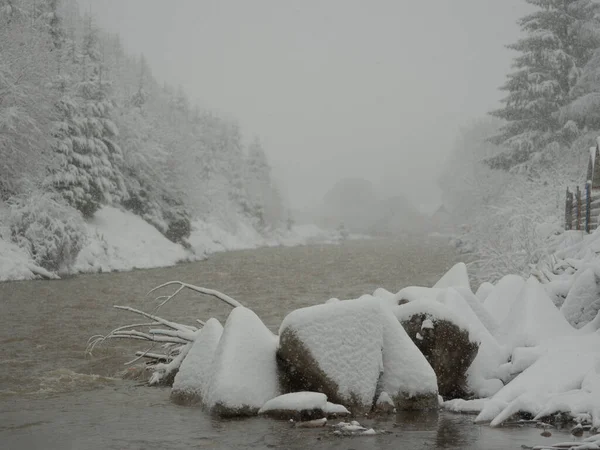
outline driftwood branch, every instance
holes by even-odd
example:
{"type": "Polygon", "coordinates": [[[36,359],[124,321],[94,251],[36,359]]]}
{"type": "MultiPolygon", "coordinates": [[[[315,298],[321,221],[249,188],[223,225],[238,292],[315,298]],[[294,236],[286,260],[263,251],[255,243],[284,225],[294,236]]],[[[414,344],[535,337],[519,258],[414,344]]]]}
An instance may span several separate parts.
{"type": "Polygon", "coordinates": [[[200,287],[178,281],[172,281],[158,286],[150,291],[148,295],[160,289],[170,286],[178,286],[172,294],[159,296],[155,300],[160,302],[151,314],[132,307],[114,305],[115,309],[130,312],[149,320],[145,322],[126,325],[116,328],[106,335],[93,335],[88,341],[85,353],[91,355],[96,346],[110,339],[128,339],[149,342],[153,345],[144,351],[135,352],[135,358],[124,364],[129,365],[143,359],[148,359],[155,363],[153,367],[154,372],[149,383],[154,384],[168,380],[178,369],[196,338],[198,330],[204,326],[205,322],[199,319],[195,320],[199,326],[186,325],[170,321],[156,315],[155,314],[159,309],[186,289],[205,295],[212,296],[226,303],[233,308],[243,305],[234,299],[218,291],[200,287]],[[160,345],[164,349],[165,354],[151,352],[156,345],[160,345]]]}
{"type": "Polygon", "coordinates": [[[158,290],[168,286],[176,285],[180,287],[172,294],[168,296],[161,296],[156,298],[162,302],[155,308],[155,312],[161,307],[168,302],[178,294],[185,288],[186,288],[204,295],[212,296],[228,304],[233,308],[243,306],[241,303],[229,296],[218,291],[197,286],[179,281],[171,281],[156,287],[147,293],[149,295],[158,290]]]}

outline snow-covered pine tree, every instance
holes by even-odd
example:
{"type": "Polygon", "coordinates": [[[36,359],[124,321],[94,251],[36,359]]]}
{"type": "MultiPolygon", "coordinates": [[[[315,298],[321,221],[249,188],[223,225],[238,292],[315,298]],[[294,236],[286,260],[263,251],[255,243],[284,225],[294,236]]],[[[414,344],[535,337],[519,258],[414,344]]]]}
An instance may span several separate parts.
{"type": "Polygon", "coordinates": [[[51,119],[53,98],[46,86],[51,77],[49,68],[54,64],[55,57],[50,51],[48,35],[45,30],[31,25],[31,18],[27,13],[30,9],[25,2],[12,0],[0,0],[0,185],[1,196],[5,198],[25,189],[25,184],[32,185],[44,177],[45,166],[49,163],[46,144],[51,119]]]}
{"type": "Polygon", "coordinates": [[[271,174],[272,170],[267,157],[261,144],[260,140],[256,137],[248,147],[248,152],[245,163],[246,179],[246,188],[248,195],[248,200],[253,217],[256,221],[260,230],[268,226],[274,227],[283,223],[285,214],[283,203],[280,192],[275,184],[271,174]]]}
{"type": "Polygon", "coordinates": [[[501,88],[509,93],[503,100],[504,106],[490,114],[508,121],[493,141],[508,147],[508,151],[487,160],[491,167],[508,170],[529,160],[534,153],[543,151],[551,143],[568,144],[569,134],[562,133],[558,110],[569,102],[571,89],[577,81],[581,70],[590,59],[593,52],[600,44],[597,32],[600,4],[592,0],[524,0],[536,7],[536,11],[522,18],[519,23],[526,36],[510,47],[520,53],[514,60],[515,71],[507,76],[507,83],[501,88]]]}
{"type": "Polygon", "coordinates": [[[23,0],[0,0],[0,20],[4,22],[9,25],[15,21],[21,20],[27,17],[27,13],[22,1],[23,0]]]}
{"type": "Polygon", "coordinates": [[[88,24],[84,38],[81,54],[83,79],[76,84],[72,94],[62,85],[63,95],[56,107],[60,117],[54,130],[55,143],[51,147],[60,158],[59,167],[51,171],[47,183],[60,193],[70,205],[81,211],[85,217],[91,217],[102,205],[118,201],[127,195],[124,181],[120,169],[122,153],[115,139],[119,132],[111,117],[113,103],[109,96],[109,83],[102,79],[101,53],[98,47],[97,31],[88,18],[88,24]]]}
{"type": "Polygon", "coordinates": [[[561,110],[561,122],[565,124],[565,128],[573,129],[577,132],[600,131],[600,49],[596,49],[592,57],[584,67],[578,80],[572,91],[572,97],[575,99],[561,110]]]}
{"type": "Polygon", "coordinates": [[[267,159],[259,139],[256,136],[248,148],[248,154],[246,160],[246,180],[248,197],[248,201],[250,208],[250,213],[257,222],[259,229],[265,228],[266,220],[265,216],[271,189],[271,168],[268,163],[267,159]]]}
{"type": "Polygon", "coordinates": [[[62,20],[59,14],[59,8],[62,0],[42,0],[38,5],[36,2],[36,12],[38,16],[37,19],[47,31],[51,39],[54,50],[60,50],[65,42],[66,34],[62,24],[62,20]]]}

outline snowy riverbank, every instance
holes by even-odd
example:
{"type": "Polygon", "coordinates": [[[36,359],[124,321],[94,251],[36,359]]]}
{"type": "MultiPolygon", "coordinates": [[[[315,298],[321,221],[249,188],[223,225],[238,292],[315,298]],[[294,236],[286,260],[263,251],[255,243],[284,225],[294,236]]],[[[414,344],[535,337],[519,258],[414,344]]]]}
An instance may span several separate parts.
{"type": "MultiPolygon", "coordinates": [[[[228,231],[216,223],[197,220],[192,223],[192,232],[189,239],[190,248],[171,242],[154,227],[136,215],[113,207],[104,207],[95,214],[94,218],[86,222],[87,236],[87,243],[80,252],[69,274],[97,272],[124,271],[135,269],[172,266],[179,262],[200,260],[215,252],[248,249],[269,246],[288,246],[305,245],[313,242],[334,243],[339,241],[338,233],[323,230],[313,225],[296,225],[290,230],[275,230],[265,238],[248,224],[240,222],[235,231],[228,231]]],[[[0,234],[0,281],[33,279],[41,277],[52,278],[54,275],[36,264],[26,250],[11,242],[0,234]]]]}
{"type": "MultiPolygon", "coordinates": [[[[368,412],[379,414],[392,410],[436,409],[440,406],[451,411],[479,414],[474,421],[495,426],[525,419],[544,427],[551,427],[556,421],[575,422],[574,435],[581,441],[589,436],[582,430],[600,430],[600,291],[598,282],[600,271],[600,230],[591,235],[564,232],[555,243],[554,256],[527,279],[514,275],[507,275],[495,284],[484,283],[473,293],[465,264],[459,262],[431,287],[408,286],[395,293],[380,289],[352,300],[331,299],[322,304],[291,311],[281,323],[278,335],[272,335],[257,315],[230,298],[219,294],[218,298],[235,307],[223,326],[213,317],[204,328],[161,321],[169,329],[153,330],[155,334],[180,347],[173,354],[150,356],[168,362],[144,367],[153,372],[150,383],[173,383],[173,401],[200,404],[213,413],[225,416],[257,415],[280,394],[319,392],[358,415],[368,412]],[[253,373],[257,376],[238,378],[238,373],[253,373]],[[169,378],[180,367],[179,375],[169,378]]],[[[304,418],[305,408],[293,405],[278,411],[304,418]]],[[[120,328],[108,335],[107,339],[129,337],[132,331],[120,328]]],[[[136,331],[134,336],[156,341],[155,335],[136,331]]],[[[89,348],[90,353],[104,338],[99,337],[89,348]]],[[[319,414],[326,417],[326,408],[320,407],[319,414]]]]}

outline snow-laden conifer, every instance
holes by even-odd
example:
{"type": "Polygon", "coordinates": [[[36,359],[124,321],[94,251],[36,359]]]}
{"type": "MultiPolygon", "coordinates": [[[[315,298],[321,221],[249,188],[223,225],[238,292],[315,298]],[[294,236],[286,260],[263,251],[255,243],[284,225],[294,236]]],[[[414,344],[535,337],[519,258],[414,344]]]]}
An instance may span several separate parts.
{"type": "Polygon", "coordinates": [[[570,94],[580,75],[581,70],[590,59],[594,50],[600,43],[598,14],[600,10],[600,4],[589,0],[524,0],[538,9],[518,21],[526,36],[508,47],[520,53],[514,60],[514,71],[507,76],[507,80],[502,89],[508,93],[503,100],[504,106],[491,114],[508,121],[494,141],[508,147],[508,151],[489,159],[490,165],[495,168],[508,169],[528,161],[533,153],[541,151],[550,144],[557,142],[563,144],[569,139],[569,132],[564,137],[557,112],[571,100],[570,94]]]}

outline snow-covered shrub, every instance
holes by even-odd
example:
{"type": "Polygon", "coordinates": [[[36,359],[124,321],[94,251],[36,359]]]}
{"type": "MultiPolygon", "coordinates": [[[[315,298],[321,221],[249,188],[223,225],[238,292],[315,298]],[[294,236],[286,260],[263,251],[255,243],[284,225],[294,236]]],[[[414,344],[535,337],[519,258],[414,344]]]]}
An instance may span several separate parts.
{"type": "Polygon", "coordinates": [[[472,257],[471,268],[476,282],[489,281],[496,281],[506,274],[516,274],[528,277],[532,268],[550,256],[553,238],[556,234],[560,233],[563,210],[559,209],[558,194],[562,189],[550,183],[543,177],[532,180],[528,180],[519,175],[514,175],[502,196],[491,205],[479,211],[466,231],[460,238],[472,249],[472,257]]]}
{"type": "Polygon", "coordinates": [[[50,271],[59,272],[66,270],[73,264],[78,254],[85,244],[87,237],[84,221],[80,213],[74,209],[61,202],[55,194],[37,192],[31,195],[13,198],[9,201],[10,209],[8,220],[11,240],[27,251],[38,265],[50,271]]]}

